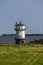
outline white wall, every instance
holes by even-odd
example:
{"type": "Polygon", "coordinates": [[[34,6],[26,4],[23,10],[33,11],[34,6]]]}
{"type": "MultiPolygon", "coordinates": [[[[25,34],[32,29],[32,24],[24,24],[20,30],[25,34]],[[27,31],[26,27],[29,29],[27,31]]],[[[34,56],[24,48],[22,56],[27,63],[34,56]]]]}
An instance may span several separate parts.
{"type": "Polygon", "coordinates": [[[19,39],[25,39],[25,31],[19,31],[15,34],[18,34],[15,36],[19,39]]]}

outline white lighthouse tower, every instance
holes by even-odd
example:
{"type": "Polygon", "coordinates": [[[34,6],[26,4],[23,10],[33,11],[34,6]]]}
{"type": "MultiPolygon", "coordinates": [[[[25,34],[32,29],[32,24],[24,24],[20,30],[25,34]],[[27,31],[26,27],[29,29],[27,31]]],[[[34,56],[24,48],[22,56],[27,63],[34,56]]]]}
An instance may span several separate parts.
{"type": "Polygon", "coordinates": [[[25,43],[25,25],[20,22],[18,23],[16,22],[15,26],[16,34],[15,43],[17,44],[21,44],[25,43]]]}

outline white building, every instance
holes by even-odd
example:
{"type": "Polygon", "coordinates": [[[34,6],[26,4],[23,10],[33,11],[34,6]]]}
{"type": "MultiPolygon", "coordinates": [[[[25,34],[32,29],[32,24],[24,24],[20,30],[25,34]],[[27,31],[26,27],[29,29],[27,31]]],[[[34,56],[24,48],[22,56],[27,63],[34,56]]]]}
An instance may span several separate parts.
{"type": "Polygon", "coordinates": [[[18,23],[16,22],[15,26],[16,34],[15,43],[17,44],[21,44],[25,42],[25,25],[20,22],[18,23]]]}

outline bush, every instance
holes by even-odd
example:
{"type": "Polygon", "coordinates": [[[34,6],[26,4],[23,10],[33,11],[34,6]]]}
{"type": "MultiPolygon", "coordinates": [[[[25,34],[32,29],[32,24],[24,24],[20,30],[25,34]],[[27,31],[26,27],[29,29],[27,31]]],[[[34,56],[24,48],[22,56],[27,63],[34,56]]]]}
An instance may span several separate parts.
{"type": "Polygon", "coordinates": [[[36,43],[43,44],[43,39],[38,39],[40,40],[36,40],[29,42],[32,43],[36,43]]]}

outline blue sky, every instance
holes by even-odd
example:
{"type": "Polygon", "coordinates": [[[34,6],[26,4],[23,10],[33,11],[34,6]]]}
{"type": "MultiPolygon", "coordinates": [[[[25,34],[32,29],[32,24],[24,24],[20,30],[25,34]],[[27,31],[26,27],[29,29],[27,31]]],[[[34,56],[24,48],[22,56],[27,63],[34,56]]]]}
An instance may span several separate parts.
{"type": "Polygon", "coordinates": [[[16,21],[19,22],[21,20],[26,26],[26,30],[27,28],[26,33],[33,34],[38,34],[38,33],[42,34],[43,32],[43,0],[0,0],[0,34],[14,34],[15,33],[14,29],[15,25],[14,27],[16,21]]]}

